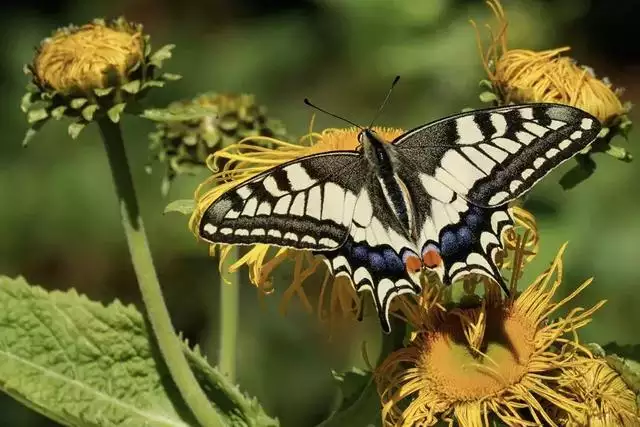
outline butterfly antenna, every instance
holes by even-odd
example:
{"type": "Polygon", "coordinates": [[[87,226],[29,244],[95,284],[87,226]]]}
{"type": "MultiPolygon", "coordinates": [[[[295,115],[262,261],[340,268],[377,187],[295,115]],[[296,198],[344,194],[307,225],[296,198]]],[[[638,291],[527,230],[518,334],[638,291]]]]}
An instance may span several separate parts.
{"type": "Polygon", "coordinates": [[[394,79],[389,89],[383,102],[381,103],[379,108],[377,112],[373,118],[369,126],[370,129],[372,127],[374,123],[380,115],[390,96],[394,88],[398,81],[399,81],[400,77],[398,74],[394,79]]]}
{"type": "Polygon", "coordinates": [[[364,129],[359,125],[345,118],[332,113],[317,106],[311,103],[308,98],[305,98],[304,101],[305,104],[315,109],[328,115],[338,119],[346,122],[356,127],[361,130],[364,129]]]}

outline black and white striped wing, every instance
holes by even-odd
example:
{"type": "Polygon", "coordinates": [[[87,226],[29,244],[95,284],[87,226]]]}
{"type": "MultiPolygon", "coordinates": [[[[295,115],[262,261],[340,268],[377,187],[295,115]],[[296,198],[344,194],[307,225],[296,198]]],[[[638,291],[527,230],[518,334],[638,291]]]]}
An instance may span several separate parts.
{"type": "Polygon", "coordinates": [[[257,175],[224,193],[207,208],[200,222],[200,235],[204,240],[215,243],[248,245],[261,243],[278,246],[317,251],[335,250],[343,244],[348,235],[356,199],[364,184],[362,176],[367,174],[364,161],[357,152],[337,151],[309,156],[283,164],[257,175]]]}
{"type": "Polygon", "coordinates": [[[454,191],[430,175],[420,170],[412,159],[400,154],[400,165],[399,174],[413,202],[413,216],[415,222],[418,254],[422,257],[429,251],[434,251],[442,261],[437,267],[427,266],[438,274],[443,284],[448,285],[471,273],[482,274],[491,278],[506,289],[504,281],[496,265],[498,252],[503,248],[501,236],[504,231],[513,225],[512,217],[507,206],[489,208],[477,206],[468,202],[454,191]]]}
{"type": "Polygon", "coordinates": [[[325,257],[330,271],[335,275],[349,276],[358,292],[367,288],[372,294],[382,327],[387,333],[390,329],[388,315],[390,301],[398,294],[420,291],[419,281],[407,274],[403,258],[407,251],[416,252],[415,245],[404,236],[366,162],[359,153],[351,152],[330,152],[299,159],[268,170],[225,192],[208,207],[200,221],[200,236],[211,243],[237,244],[264,244],[310,250],[325,257]]]}
{"type": "Polygon", "coordinates": [[[501,206],[521,196],[552,170],[578,153],[594,141],[601,127],[597,119],[580,109],[560,104],[544,104],[540,103],[501,107],[467,112],[439,120],[405,133],[392,142],[400,152],[410,159],[419,170],[433,177],[473,204],[486,207],[501,206]]]}
{"type": "Polygon", "coordinates": [[[387,203],[376,178],[370,176],[356,202],[349,234],[344,244],[336,250],[322,253],[327,259],[327,264],[334,275],[344,275],[350,278],[358,292],[370,290],[384,333],[390,333],[389,312],[390,304],[396,296],[408,293],[419,293],[421,289],[419,276],[408,272],[405,263],[407,256],[417,255],[417,246],[404,235],[400,225],[387,203]]]}

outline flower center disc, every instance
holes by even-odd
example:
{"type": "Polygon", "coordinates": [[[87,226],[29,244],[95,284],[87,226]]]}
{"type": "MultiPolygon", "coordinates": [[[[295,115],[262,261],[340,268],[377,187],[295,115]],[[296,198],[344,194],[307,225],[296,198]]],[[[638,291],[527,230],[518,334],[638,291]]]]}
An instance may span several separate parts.
{"type": "Polygon", "coordinates": [[[521,319],[510,317],[508,313],[488,310],[486,330],[480,353],[470,347],[464,334],[459,320],[456,316],[448,315],[438,328],[425,334],[421,360],[420,364],[426,380],[433,383],[434,391],[453,401],[463,401],[474,400],[496,394],[519,382],[528,370],[528,362],[534,350],[535,327],[529,325],[521,319]]]}

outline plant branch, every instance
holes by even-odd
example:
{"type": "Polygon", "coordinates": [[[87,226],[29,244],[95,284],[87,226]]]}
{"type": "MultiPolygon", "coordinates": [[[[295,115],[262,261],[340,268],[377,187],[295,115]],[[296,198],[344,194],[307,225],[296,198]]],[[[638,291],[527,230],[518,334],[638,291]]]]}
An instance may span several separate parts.
{"type": "Polygon", "coordinates": [[[119,202],[121,218],[130,254],[148,317],[161,352],[172,378],[186,403],[200,424],[206,427],[221,426],[220,418],[202,390],[188,364],[179,339],[175,333],[156,273],[143,224],[127,159],[120,126],[105,117],[97,121],[99,126],[108,157],[119,202]]]}

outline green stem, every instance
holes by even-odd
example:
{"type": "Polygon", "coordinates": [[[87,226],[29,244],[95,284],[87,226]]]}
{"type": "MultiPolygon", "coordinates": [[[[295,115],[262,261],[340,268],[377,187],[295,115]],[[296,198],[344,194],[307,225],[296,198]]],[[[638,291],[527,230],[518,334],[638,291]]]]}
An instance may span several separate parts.
{"type": "Polygon", "coordinates": [[[200,424],[206,427],[221,426],[221,420],[202,390],[189,366],[183,351],[182,344],[175,333],[156,273],[143,224],[127,159],[121,131],[119,124],[113,123],[106,117],[98,122],[107,153],[120,206],[121,217],[133,265],[149,320],[165,362],[173,379],[183,398],[200,424]]]}
{"type": "MultiPolygon", "coordinates": [[[[226,278],[221,274],[220,281],[220,321],[219,366],[222,372],[227,375],[230,381],[235,381],[236,356],[239,302],[239,272],[234,272],[226,274],[226,278]]],[[[228,254],[226,264],[233,263],[238,259],[238,247],[233,247],[228,254]]]]}

